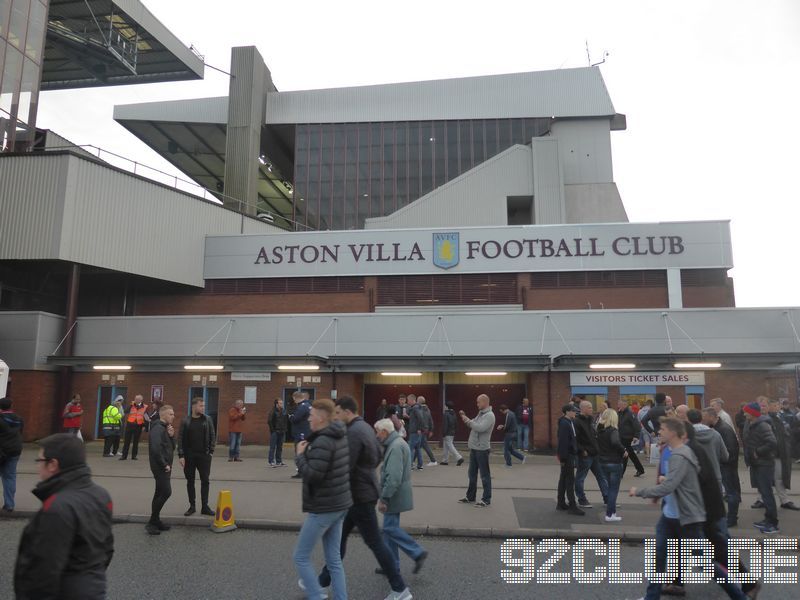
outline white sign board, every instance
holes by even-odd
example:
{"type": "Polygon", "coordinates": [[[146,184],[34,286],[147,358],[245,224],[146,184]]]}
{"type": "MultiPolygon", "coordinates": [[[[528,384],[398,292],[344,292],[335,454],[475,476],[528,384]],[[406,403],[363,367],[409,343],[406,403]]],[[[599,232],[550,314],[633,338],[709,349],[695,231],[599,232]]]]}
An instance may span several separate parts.
{"type": "Polygon", "coordinates": [[[297,232],[227,236],[207,236],[205,246],[204,279],[323,276],[506,272],[691,268],[729,268],[733,266],[729,222],[725,221],[666,223],[632,223],[421,229],[297,232]]]}
{"type": "Polygon", "coordinates": [[[705,372],[699,371],[635,372],[594,372],[570,372],[570,386],[640,386],[644,385],[679,386],[695,385],[700,386],[705,385],[705,372]]]}
{"type": "Polygon", "coordinates": [[[231,381],[271,381],[271,372],[231,372],[231,381]]]}
{"type": "Polygon", "coordinates": [[[257,400],[257,387],[253,386],[245,386],[244,391],[244,404],[256,404],[257,400]]]}

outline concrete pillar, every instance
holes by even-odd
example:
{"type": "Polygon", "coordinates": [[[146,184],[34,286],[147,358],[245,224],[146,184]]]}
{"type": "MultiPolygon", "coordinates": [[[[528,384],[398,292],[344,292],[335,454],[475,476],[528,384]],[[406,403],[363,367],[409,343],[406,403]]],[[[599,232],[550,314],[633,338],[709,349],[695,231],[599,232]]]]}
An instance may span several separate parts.
{"type": "Polygon", "coordinates": [[[251,46],[233,48],[231,58],[231,75],[229,89],[229,99],[226,144],[224,190],[224,206],[249,215],[256,215],[259,157],[260,153],[261,133],[265,120],[267,92],[275,90],[270,73],[257,49],[251,46]]]}
{"type": "Polygon", "coordinates": [[[683,308],[682,295],[681,272],[680,268],[669,268],[667,271],[667,276],[668,296],[669,308],[674,309],[679,308],[683,308]]]}

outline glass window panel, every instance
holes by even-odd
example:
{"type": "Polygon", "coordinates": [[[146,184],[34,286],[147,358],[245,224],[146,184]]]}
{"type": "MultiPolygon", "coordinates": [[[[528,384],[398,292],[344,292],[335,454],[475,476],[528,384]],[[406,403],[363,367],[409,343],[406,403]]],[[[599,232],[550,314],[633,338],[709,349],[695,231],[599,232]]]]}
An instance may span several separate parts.
{"type": "Polygon", "coordinates": [[[493,119],[489,119],[485,121],[486,158],[487,160],[498,153],[498,149],[497,120],[493,119]]]}
{"type": "Polygon", "coordinates": [[[37,62],[41,62],[41,58],[44,41],[44,34],[47,10],[45,6],[38,1],[34,0],[31,4],[25,47],[26,55],[37,62]]]}
{"type": "Polygon", "coordinates": [[[296,155],[303,154],[307,151],[308,147],[308,143],[309,127],[306,125],[297,125],[295,133],[295,151],[296,155]]]}
{"type": "Polygon", "coordinates": [[[359,150],[358,161],[358,180],[356,213],[354,222],[348,224],[348,228],[355,228],[360,227],[364,219],[368,216],[370,203],[370,172],[371,140],[370,127],[367,123],[358,126],[358,146],[359,150]]]}
{"type": "Polygon", "coordinates": [[[446,127],[447,170],[445,180],[446,181],[452,180],[460,174],[459,167],[458,139],[459,135],[459,126],[458,121],[448,121],[446,127]]]}
{"type": "Polygon", "coordinates": [[[318,180],[313,179],[309,181],[308,194],[305,201],[307,216],[306,224],[313,229],[317,229],[319,226],[318,218],[320,206],[320,185],[318,180]]]}
{"type": "Polygon", "coordinates": [[[509,148],[512,144],[512,133],[511,129],[512,119],[503,119],[498,121],[498,151],[501,152],[509,148]]]}
{"type": "Polygon", "coordinates": [[[408,194],[407,203],[413,202],[420,197],[420,180],[420,152],[419,145],[420,125],[417,121],[408,123],[407,137],[407,148],[408,190],[408,194]]]}
{"type": "MultiPolygon", "coordinates": [[[[6,38],[7,34],[8,26],[10,18],[11,0],[0,0],[0,38],[6,38]]],[[[2,64],[1,60],[0,64],[2,64]]]]}
{"type": "Polygon", "coordinates": [[[524,119],[512,119],[512,144],[526,144],[531,141],[525,139],[524,119]]]}
{"type": "Polygon", "coordinates": [[[333,157],[334,164],[345,164],[346,158],[345,150],[346,146],[346,130],[345,126],[337,126],[334,128],[333,157]]]}
{"type": "Polygon", "coordinates": [[[24,59],[23,75],[21,82],[17,120],[30,125],[34,125],[35,115],[35,104],[37,99],[38,67],[32,60],[24,59]]]}
{"type": "Polygon", "coordinates": [[[460,173],[463,173],[471,169],[473,165],[472,158],[472,149],[471,126],[470,121],[459,121],[459,143],[460,173]]]}
{"type": "Polygon", "coordinates": [[[20,0],[16,0],[12,6],[10,23],[7,41],[16,47],[22,49],[27,28],[29,5],[31,3],[20,0]]]}
{"type": "Polygon", "coordinates": [[[446,136],[445,129],[446,123],[442,121],[433,122],[433,131],[432,136],[434,140],[432,148],[433,152],[433,188],[443,185],[446,181],[446,136]]]}
{"type": "Polygon", "coordinates": [[[432,123],[428,121],[421,124],[420,133],[420,196],[427,194],[433,189],[433,165],[434,145],[435,141],[432,123]]]}
{"type": "Polygon", "coordinates": [[[395,128],[396,152],[396,208],[400,208],[404,206],[408,203],[408,173],[407,150],[407,123],[398,123],[395,128]]]}
{"type": "Polygon", "coordinates": [[[7,47],[6,58],[3,66],[2,83],[0,89],[0,110],[12,115],[15,119],[16,114],[12,114],[12,104],[14,104],[14,98],[18,92],[20,79],[21,79],[23,63],[23,55],[12,47],[7,47]]]}
{"type": "Polygon", "coordinates": [[[382,127],[381,123],[372,123],[370,129],[371,140],[370,153],[370,204],[368,216],[382,216],[383,190],[382,180],[383,170],[383,166],[382,127]]]}
{"type": "Polygon", "coordinates": [[[484,122],[481,120],[472,121],[472,161],[473,167],[482,163],[486,160],[484,142],[484,122]]]}
{"type": "Polygon", "coordinates": [[[383,123],[383,130],[383,202],[382,215],[393,213],[396,209],[394,188],[396,176],[395,167],[395,123],[383,123]]]}

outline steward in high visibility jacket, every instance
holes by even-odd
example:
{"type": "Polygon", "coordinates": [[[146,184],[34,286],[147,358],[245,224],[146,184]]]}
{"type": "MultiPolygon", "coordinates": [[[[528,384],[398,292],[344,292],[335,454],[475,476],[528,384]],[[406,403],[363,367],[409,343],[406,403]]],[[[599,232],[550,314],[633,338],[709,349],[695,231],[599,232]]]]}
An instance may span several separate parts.
{"type": "Polygon", "coordinates": [[[123,415],[121,410],[115,404],[111,404],[102,412],[102,423],[104,428],[109,427],[120,426],[122,421],[123,415]]]}
{"type": "Polygon", "coordinates": [[[144,422],[144,416],[148,405],[140,404],[137,408],[137,404],[131,405],[129,415],[128,413],[127,423],[134,424],[139,426],[143,426],[144,422]]]}

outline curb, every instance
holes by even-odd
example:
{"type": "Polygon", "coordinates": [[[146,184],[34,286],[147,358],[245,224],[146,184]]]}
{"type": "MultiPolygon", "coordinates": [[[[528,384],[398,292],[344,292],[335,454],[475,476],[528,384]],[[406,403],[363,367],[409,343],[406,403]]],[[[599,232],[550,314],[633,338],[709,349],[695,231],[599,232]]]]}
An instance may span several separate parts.
{"type": "MultiPolygon", "coordinates": [[[[604,540],[618,539],[623,543],[641,544],[644,539],[654,537],[654,533],[646,533],[639,531],[622,531],[611,533],[594,533],[588,534],[573,530],[546,529],[468,528],[432,526],[410,526],[405,529],[411,535],[430,537],[446,537],[485,540],[490,539],[504,540],[509,539],[543,539],[556,538],[571,541],[588,538],[604,540]]],[[[299,532],[302,522],[285,522],[263,519],[245,519],[236,520],[237,528],[268,531],[299,532]]],[[[210,528],[211,518],[200,517],[164,516],[163,521],[169,525],[210,528]]],[[[116,514],[113,518],[114,524],[146,524],[150,515],[138,514],[116,514]]],[[[28,519],[36,515],[35,511],[15,511],[5,517],[9,519],[28,519]]]]}

